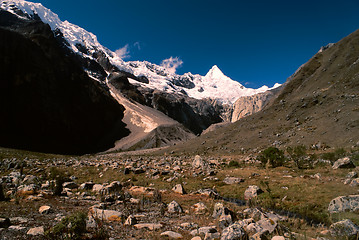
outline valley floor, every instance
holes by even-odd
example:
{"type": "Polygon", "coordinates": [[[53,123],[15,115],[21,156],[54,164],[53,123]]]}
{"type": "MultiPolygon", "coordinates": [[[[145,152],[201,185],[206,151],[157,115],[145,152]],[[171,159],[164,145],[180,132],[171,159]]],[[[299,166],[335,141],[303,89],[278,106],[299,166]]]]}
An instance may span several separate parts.
{"type": "MultiPolygon", "coordinates": [[[[316,161],[312,167],[298,170],[290,160],[282,166],[275,168],[261,166],[256,156],[249,154],[222,156],[155,155],[149,152],[138,155],[125,153],[77,156],[65,156],[35,153],[0,148],[2,190],[0,194],[0,239],[155,239],[337,239],[357,236],[359,229],[355,224],[359,224],[358,209],[350,209],[344,212],[329,212],[328,208],[334,198],[358,194],[359,184],[356,174],[359,168],[343,168],[333,169],[330,161],[316,161]],[[345,219],[351,219],[350,223],[340,221],[345,219]],[[337,222],[344,224],[336,226],[337,222]]],[[[359,154],[355,151],[345,153],[357,164],[359,154]]],[[[322,153],[317,152],[318,156],[329,156],[322,153]]]]}

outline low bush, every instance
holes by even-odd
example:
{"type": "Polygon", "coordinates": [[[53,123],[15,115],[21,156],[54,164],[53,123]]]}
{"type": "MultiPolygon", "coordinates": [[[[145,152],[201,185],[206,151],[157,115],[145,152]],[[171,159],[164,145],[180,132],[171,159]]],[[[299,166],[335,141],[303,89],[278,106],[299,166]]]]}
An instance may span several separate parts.
{"type": "Polygon", "coordinates": [[[57,240],[58,239],[73,240],[82,239],[83,236],[86,232],[86,222],[87,216],[86,214],[82,212],[78,212],[66,217],[62,219],[60,223],[57,224],[45,233],[45,236],[49,239],[53,239],[57,240]]]}
{"type": "Polygon", "coordinates": [[[286,158],[285,160],[284,152],[275,147],[270,147],[266,149],[256,158],[262,163],[262,166],[266,166],[275,168],[284,165],[286,158]]]}

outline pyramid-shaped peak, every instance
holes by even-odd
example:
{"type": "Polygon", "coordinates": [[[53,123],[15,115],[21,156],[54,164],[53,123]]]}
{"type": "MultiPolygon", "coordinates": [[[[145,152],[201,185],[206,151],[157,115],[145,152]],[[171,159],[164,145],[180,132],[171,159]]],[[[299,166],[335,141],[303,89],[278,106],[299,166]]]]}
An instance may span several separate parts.
{"type": "Polygon", "coordinates": [[[215,78],[216,79],[226,77],[223,73],[219,68],[217,65],[214,65],[209,71],[206,75],[206,77],[209,77],[213,79],[215,78]]]}

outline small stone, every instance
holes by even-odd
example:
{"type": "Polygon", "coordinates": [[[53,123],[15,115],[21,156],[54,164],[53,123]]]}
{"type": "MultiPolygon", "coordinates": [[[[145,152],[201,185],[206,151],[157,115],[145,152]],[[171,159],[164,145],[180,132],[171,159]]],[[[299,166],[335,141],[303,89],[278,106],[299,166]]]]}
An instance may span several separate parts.
{"type": "Polygon", "coordinates": [[[234,184],[239,184],[240,182],[244,182],[244,179],[236,177],[227,177],[222,181],[225,183],[229,185],[234,184]]]}
{"type": "Polygon", "coordinates": [[[274,236],[270,239],[273,240],[285,240],[285,237],[281,236],[274,236]]]}
{"type": "Polygon", "coordinates": [[[124,224],[125,225],[131,226],[137,224],[137,219],[132,215],[130,215],[126,220],[124,224]]]}
{"type": "Polygon", "coordinates": [[[172,202],[168,204],[168,212],[171,213],[181,213],[183,212],[182,208],[176,201],[172,201],[172,202]]]}
{"type": "Polygon", "coordinates": [[[357,178],[358,176],[358,174],[356,172],[352,171],[353,172],[349,172],[346,177],[348,179],[357,178]]]}
{"type": "Polygon", "coordinates": [[[134,227],[138,229],[143,229],[145,228],[151,230],[155,230],[159,229],[163,227],[163,225],[158,223],[157,224],[155,223],[142,223],[138,224],[135,224],[134,227]]]}
{"type": "Polygon", "coordinates": [[[38,235],[44,235],[44,228],[45,227],[42,226],[38,227],[30,228],[27,233],[27,235],[37,236],[38,235]]]}
{"type": "Polygon", "coordinates": [[[349,185],[353,187],[359,186],[359,178],[356,178],[352,180],[349,185]]]}
{"type": "Polygon", "coordinates": [[[181,184],[179,184],[175,185],[172,189],[172,191],[174,191],[176,193],[182,194],[186,194],[186,192],[181,184]]]}
{"type": "Polygon", "coordinates": [[[193,210],[194,208],[194,213],[197,214],[203,214],[207,212],[207,208],[204,203],[200,202],[197,203],[192,206],[193,210]]]}
{"type": "Polygon", "coordinates": [[[13,226],[9,226],[8,230],[18,231],[22,231],[26,229],[27,228],[19,225],[15,225],[13,226]]]}
{"type": "Polygon", "coordinates": [[[197,236],[196,236],[192,238],[190,239],[192,240],[202,240],[201,237],[197,236]]]}
{"type": "Polygon", "coordinates": [[[263,192],[258,186],[254,185],[250,185],[246,190],[244,194],[244,196],[245,200],[249,200],[256,197],[261,193],[263,193],[263,192]]]}
{"type": "Polygon", "coordinates": [[[51,207],[46,205],[42,206],[39,208],[39,213],[42,214],[49,214],[51,211],[51,207]]]}
{"type": "Polygon", "coordinates": [[[90,210],[90,212],[93,216],[98,218],[101,219],[109,221],[117,222],[121,222],[123,216],[121,212],[113,210],[105,210],[92,207],[90,210]]]}
{"type": "Polygon", "coordinates": [[[166,236],[172,239],[181,239],[184,237],[180,234],[172,231],[167,231],[160,234],[162,236],[166,236]]]}

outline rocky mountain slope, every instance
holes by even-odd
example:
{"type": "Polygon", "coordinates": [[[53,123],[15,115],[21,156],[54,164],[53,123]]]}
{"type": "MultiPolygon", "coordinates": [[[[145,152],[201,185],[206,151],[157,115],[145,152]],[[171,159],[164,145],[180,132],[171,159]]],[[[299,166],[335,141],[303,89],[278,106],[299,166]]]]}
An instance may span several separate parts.
{"type": "Polygon", "coordinates": [[[161,111],[183,124],[193,132],[199,134],[211,124],[231,119],[232,105],[238,97],[251,95],[265,91],[270,88],[264,86],[258,89],[252,89],[246,88],[239,83],[225,76],[217,66],[213,66],[211,70],[204,76],[196,74],[188,73],[181,75],[176,74],[171,70],[161,66],[145,61],[135,61],[125,62],[114,53],[100,44],[95,35],[77,26],[66,21],[61,21],[59,17],[54,13],[40,4],[18,0],[2,1],[1,8],[21,18],[40,20],[49,25],[57,37],[62,39],[62,44],[77,55],[78,60],[90,77],[100,82],[105,82],[108,73],[117,72],[123,72],[127,77],[129,81],[124,81],[121,87],[121,91],[125,91],[124,96],[161,111]],[[164,109],[169,106],[176,106],[168,110],[164,109]],[[161,102],[165,102],[166,106],[161,106],[161,102]],[[179,109],[184,109],[184,112],[179,112],[179,109]],[[156,94],[152,94],[155,90],[156,94]]]}
{"type": "Polygon", "coordinates": [[[83,70],[76,60],[76,56],[72,55],[67,49],[61,48],[50,27],[38,20],[28,20],[24,18],[20,18],[6,11],[0,10],[0,64],[1,72],[0,105],[2,116],[0,120],[0,146],[27,149],[44,152],[54,152],[70,154],[79,154],[102,151],[107,149],[113,145],[114,141],[127,135],[128,131],[122,121],[124,108],[114,100],[104,86],[90,78],[83,70]]]}
{"type": "MultiPolygon", "coordinates": [[[[359,94],[359,31],[356,31],[330,47],[319,52],[314,56],[296,72],[280,91],[277,97],[271,100],[263,110],[255,114],[243,118],[236,122],[204,135],[194,141],[190,141],[177,148],[177,151],[225,153],[240,152],[247,149],[261,148],[271,146],[283,147],[303,144],[309,147],[317,148],[334,147],[351,147],[359,144],[359,94]]],[[[176,151],[172,148],[167,151],[176,151]]]]}

